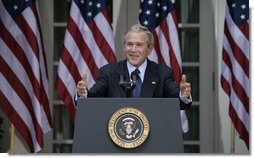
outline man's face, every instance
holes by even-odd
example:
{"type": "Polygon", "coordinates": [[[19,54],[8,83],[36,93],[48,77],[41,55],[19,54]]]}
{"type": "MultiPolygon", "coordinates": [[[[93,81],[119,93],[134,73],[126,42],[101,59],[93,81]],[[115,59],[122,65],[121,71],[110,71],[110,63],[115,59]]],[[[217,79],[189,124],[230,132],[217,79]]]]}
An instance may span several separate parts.
{"type": "Polygon", "coordinates": [[[138,67],[143,63],[147,56],[151,54],[152,48],[151,46],[149,49],[148,44],[148,40],[145,32],[129,32],[126,36],[126,41],[123,48],[123,52],[124,52],[127,59],[133,66],[138,67]]]}

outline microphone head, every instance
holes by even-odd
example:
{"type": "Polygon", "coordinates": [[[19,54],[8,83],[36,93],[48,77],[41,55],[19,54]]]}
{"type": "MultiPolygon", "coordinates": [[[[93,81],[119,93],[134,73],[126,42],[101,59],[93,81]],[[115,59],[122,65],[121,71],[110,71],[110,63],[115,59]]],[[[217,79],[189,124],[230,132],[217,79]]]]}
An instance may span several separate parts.
{"type": "Polygon", "coordinates": [[[135,87],[136,85],[136,81],[132,80],[131,85],[131,86],[135,87]]]}
{"type": "Polygon", "coordinates": [[[131,73],[131,84],[133,87],[133,89],[136,85],[136,83],[138,79],[139,75],[135,73],[131,73]]]}
{"type": "Polygon", "coordinates": [[[119,75],[119,85],[124,85],[125,81],[124,83],[125,78],[124,75],[119,75]]]}

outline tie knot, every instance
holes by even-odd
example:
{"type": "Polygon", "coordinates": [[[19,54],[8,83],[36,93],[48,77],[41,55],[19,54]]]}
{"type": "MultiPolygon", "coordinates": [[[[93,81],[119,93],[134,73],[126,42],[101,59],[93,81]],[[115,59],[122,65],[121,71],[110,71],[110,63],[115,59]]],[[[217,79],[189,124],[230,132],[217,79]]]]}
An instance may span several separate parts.
{"type": "Polygon", "coordinates": [[[132,74],[139,75],[140,72],[138,68],[136,68],[132,73],[132,74]]]}

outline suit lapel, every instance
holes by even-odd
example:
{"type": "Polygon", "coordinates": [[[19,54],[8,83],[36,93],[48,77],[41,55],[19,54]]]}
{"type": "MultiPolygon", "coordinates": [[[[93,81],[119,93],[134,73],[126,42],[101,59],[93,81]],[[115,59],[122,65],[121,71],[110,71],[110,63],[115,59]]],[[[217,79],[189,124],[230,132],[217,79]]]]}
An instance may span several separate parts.
{"type": "Polygon", "coordinates": [[[159,75],[157,70],[156,65],[149,60],[147,60],[147,67],[145,73],[144,79],[141,92],[141,97],[153,97],[154,92],[156,87],[158,83],[158,77],[159,75]]]}

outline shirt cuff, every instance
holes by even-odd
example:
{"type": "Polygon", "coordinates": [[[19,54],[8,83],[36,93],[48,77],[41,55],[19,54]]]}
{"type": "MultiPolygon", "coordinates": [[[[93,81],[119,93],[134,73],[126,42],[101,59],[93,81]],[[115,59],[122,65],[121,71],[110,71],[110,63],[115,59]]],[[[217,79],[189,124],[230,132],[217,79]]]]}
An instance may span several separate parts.
{"type": "Polygon", "coordinates": [[[179,97],[184,104],[188,104],[192,102],[192,97],[190,93],[190,96],[187,98],[181,97],[182,95],[181,96],[181,92],[180,90],[179,97]]]}
{"type": "MultiPolygon", "coordinates": [[[[87,92],[84,97],[83,96],[79,96],[76,91],[74,98],[75,103],[79,98],[80,98],[87,98],[87,92]]],[[[75,105],[76,107],[76,104],[75,105]]]]}

